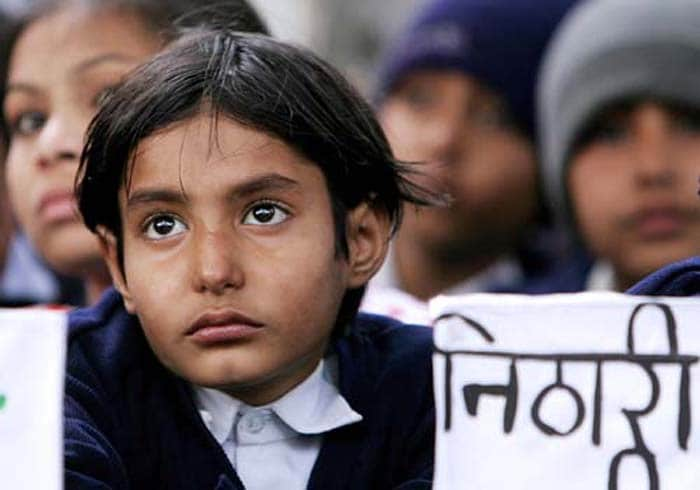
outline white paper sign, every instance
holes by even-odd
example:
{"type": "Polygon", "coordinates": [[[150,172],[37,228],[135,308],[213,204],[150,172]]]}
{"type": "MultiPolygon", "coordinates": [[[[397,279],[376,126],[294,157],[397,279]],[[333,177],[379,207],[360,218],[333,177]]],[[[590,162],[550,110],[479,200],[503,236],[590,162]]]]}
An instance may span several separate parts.
{"type": "Polygon", "coordinates": [[[585,293],[536,297],[501,295],[478,295],[436,298],[429,307],[436,321],[434,367],[437,420],[435,490],[469,489],[666,490],[700,489],[700,298],[644,298],[611,293],[585,293]]]}
{"type": "Polygon", "coordinates": [[[63,451],[62,408],[66,343],[66,315],[59,312],[35,309],[8,310],[0,308],[0,488],[16,490],[60,490],[63,486],[63,451]]]}

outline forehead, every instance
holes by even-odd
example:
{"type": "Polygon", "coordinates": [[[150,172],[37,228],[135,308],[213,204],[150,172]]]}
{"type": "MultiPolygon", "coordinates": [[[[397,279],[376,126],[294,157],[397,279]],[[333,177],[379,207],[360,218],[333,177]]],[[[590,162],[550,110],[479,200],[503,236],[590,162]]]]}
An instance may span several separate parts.
{"type": "Polygon", "coordinates": [[[424,68],[414,71],[402,78],[397,87],[400,89],[404,87],[419,84],[427,84],[431,85],[435,84],[452,89],[468,96],[487,96],[494,97],[498,95],[486,84],[479,79],[461,70],[424,68]]]}
{"type": "Polygon", "coordinates": [[[157,35],[148,30],[139,16],[132,12],[103,9],[93,10],[83,6],[71,5],[52,12],[33,21],[19,35],[12,52],[9,74],[11,81],[42,81],[47,74],[64,72],[69,73],[87,61],[106,56],[112,56],[116,59],[137,63],[143,61],[156,52],[160,44],[157,35]]]}
{"type": "Polygon", "coordinates": [[[186,193],[199,189],[214,191],[261,175],[278,174],[308,185],[324,184],[324,177],[319,167],[302,156],[288,144],[261,131],[247,127],[222,116],[215,119],[208,114],[201,114],[185,121],[174,124],[143,140],[137,147],[127,172],[127,194],[137,187],[146,186],[176,187],[186,193]]]}

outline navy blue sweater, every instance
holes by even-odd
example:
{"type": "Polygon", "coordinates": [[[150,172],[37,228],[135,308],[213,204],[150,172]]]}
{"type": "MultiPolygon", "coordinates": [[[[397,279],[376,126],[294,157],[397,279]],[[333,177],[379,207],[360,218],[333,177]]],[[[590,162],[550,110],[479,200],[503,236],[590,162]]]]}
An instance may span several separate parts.
{"type": "Polygon", "coordinates": [[[692,296],[700,294],[700,257],[694,257],[689,259],[672,264],[657,271],[647,277],[631,288],[627,293],[642,295],[685,296],[692,296]]]}
{"type": "MultiPolygon", "coordinates": [[[[126,312],[117,293],[110,290],[95,307],[76,311],[70,315],[69,344],[65,393],[65,476],[67,489],[240,489],[244,488],[221,448],[204,425],[195,407],[189,385],[164,368],[154,356],[143,335],[137,319],[126,312]]],[[[384,317],[360,315],[353,326],[351,333],[334,344],[339,366],[339,389],[353,409],[363,416],[363,421],[325,433],[320,453],[310,476],[309,489],[427,489],[431,487],[434,445],[434,415],[431,360],[432,331],[424,327],[406,326],[384,317]]],[[[259,471],[274,471],[273,467],[259,471]]]]}

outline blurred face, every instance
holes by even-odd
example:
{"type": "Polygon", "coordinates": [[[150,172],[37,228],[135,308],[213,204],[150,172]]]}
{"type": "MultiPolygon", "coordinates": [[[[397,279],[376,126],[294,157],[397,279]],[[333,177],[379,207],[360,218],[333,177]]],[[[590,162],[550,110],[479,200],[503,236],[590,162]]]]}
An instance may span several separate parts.
{"type": "Polygon", "coordinates": [[[595,254],[612,262],[620,281],[619,288],[626,288],[647,274],[671,262],[694,255],[700,250],[700,206],[698,202],[696,185],[700,171],[700,114],[696,112],[646,101],[610,110],[595,122],[572,159],[568,179],[571,198],[582,237],[595,254]]]}
{"type": "Polygon", "coordinates": [[[321,170],[280,141],[221,118],[212,143],[209,116],[201,116],[169,128],[139,144],[128,190],[120,192],[120,210],[123,224],[124,270],[122,274],[113,237],[106,240],[107,262],[129,310],[138,315],[150,345],[163,364],[182,377],[196,384],[222,389],[251,404],[262,404],[276,399],[304,379],[313,370],[324,353],[346,288],[362,286],[381,263],[388,234],[388,223],[380,226],[375,214],[363,205],[349,214],[349,257],[337,255],[330,198],[321,170]]]}
{"type": "MultiPolygon", "coordinates": [[[[0,163],[0,270],[5,264],[9,244],[13,234],[14,225],[11,210],[9,204],[5,182],[5,167],[4,163],[0,163]]],[[[0,138],[0,162],[3,162],[5,157],[5,145],[0,138]]]]}
{"type": "Polygon", "coordinates": [[[101,263],[96,239],[82,224],[76,213],[73,186],[85,132],[101,98],[129,71],[158,50],[158,40],[141,26],[140,21],[134,15],[112,12],[89,12],[77,7],[70,7],[40,18],[29,25],[20,36],[12,52],[9,70],[8,90],[3,114],[12,132],[7,163],[7,180],[11,202],[20,222],[35,246],[52,267],[67,274],[81,276],[101,263]]]}
{"type": "Polygon", "coordinates": [[[421,169],[433,182],[437,181],[455,199],[450,209],[424,209],[417,212],[407,211],[401,232],[429,250],[442,255],[468,256],[511,246],[516,238],[532,220],[536,206],[536,169],[533,148],[514,128],[502,100],[470,77],[454,72],[421,72],[408,77],[387,100],[380,110],[380,118],[396,156],[403,160],[426,162],[421,169]]]}

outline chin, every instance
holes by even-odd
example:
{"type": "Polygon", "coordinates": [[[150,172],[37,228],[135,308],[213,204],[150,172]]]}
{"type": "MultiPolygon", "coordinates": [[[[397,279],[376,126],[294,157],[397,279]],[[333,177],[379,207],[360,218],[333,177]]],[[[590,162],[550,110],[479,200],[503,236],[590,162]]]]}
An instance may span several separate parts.
{"type": "Polygon", "coordinates": [[[463,235],[462,230],[463,226],[459,223],[455,223],[451,220],[441,216],[439,219],[433,219],[415,222],[405,228],[402,226],[400,233],[403,232],[405,236],[423,243],[430,243],[438,247],[443,244],[451,243],[455,240],[455,236],[459,236],[463,235]]]}
{"type": "Polygon", "coordinates": [[[244,391],[256,386],[259,383],[249,380],[238,379],[238,377],[225,376],[208,373],[198,373],[184,377],[190,382],[196,385],[227,392],[231,392],[244,391]]]}
{"type": "Polygon", "coordinates": [[[57,252],[48,251],[44,254],[44,258],[50,267],[55,271],[63,275],[71,277],[84,277],[98,272],[102,272],[105,268],[104,262],[95,244],[94,250],[90,247],[76,247],[70,250],[55,251],[57,252]]]}
{"type": "Polygon", "coordinates": [[[678,243],[676,246],[654,247],[649,251],[648,255],[641,254],[640,266],[645,270],[652,272],[672,263],[691,257],[697,254],[698,246],[694,244],[682,243],[678,243]],[[662,253],[659,248],[666,248],[662,253]]]}

